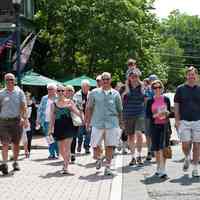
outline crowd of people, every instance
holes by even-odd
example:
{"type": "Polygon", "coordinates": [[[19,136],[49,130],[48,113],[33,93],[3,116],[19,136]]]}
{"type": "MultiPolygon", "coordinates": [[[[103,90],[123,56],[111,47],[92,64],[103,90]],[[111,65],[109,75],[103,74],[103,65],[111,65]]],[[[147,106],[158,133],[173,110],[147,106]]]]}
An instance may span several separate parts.
{"type": "MultiPolygon", "coordinates": [[[[96,161],[96,170],[100,169],[105,158],[105,175],[113,175],[111,164],[116,148],[121,140],[122,146],[122,153],[125,154],[129,151],[131,155],[130,166],[137,165],[143,165],[144,159],[142,152],[145,137],[148,151],[145,160],[150,161],[155,156],[156,164],[155,176],[162,179],[168,177],[166,167],[166,160],[171,157],[172,152],[170,146],[171,125],[169,120],[172,115],[170,101],[168,97],[164,96],[164,87],[162,82],[157,76],[153,74],[141,81],[141,72],[134,59],[128,59],[128,68],[125,75],[126,83],[117,83],[115,90],[112,86],[112,77],[110,73],[104,72],[96,77],[97,86],[94,90],[90,88],[90,83],[87,79],[82,81],[80,90],[75,92],[73,86],[69,85],[65,86],[52,84],[47,84],[47,95],[43,96],[37,109],[29,93],[25,93],[17,86],[15,86],[15,76],[9,73],[4,76],[6,85],[0,92],[0,139],[2,146],[2,161],[0,169],[4,175],[8,174],[8,149],[10,144],[12,144],[13,156],[13,170],[20,170],[18,160],[20,140],[22,136],[26,158],[31,155],[31,141],[35,128],[41,126],[44,137],[48,145],[49,156],[48,159],[58,159],[60,155],[63,160],[62,174],[70,174],[69,163],[74,163],[76,159],[76,152],[81,153],[83,147],[86,154],[92,153],[93,157],[96,161]]],[[[177,88],[174,100],[175,104],[175,123],[178,135],[182,144],[182,149],[185,156],[183,168],[184,171],[188,170],[191,161],[193,165],[192,176],[198,176],[198,168],[200,145],[200,87],[198,83],[198,70],[192,66],[186,69],[186,82],[179,86],[177,88]]]]}

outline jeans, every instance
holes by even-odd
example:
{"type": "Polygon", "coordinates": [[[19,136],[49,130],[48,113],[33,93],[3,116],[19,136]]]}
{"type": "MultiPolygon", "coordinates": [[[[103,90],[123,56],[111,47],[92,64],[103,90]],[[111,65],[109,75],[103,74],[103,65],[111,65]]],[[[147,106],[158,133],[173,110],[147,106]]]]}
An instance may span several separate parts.
{"type": "MultiPolygon", "coordinates": [[[[55,157],[57,155],[58,157],[59,154],[58,145],[56,141],[55,142],[49,145],[48,148],[50,156],[51,157],[55,157]]],[[[43,133],[46,138],[48,135],[49,122],[45,122],[42,128],[43,128],[43,133]]]]}
{"type": "Polygon", "coordinates": [[[85,126],[81,126],[79,127],[78,138],[78,145],[81,146],[83,142],[83,137],[84,139],[84,147],[85,149],[89,149],[90,147],[90,145],[91,133],[86,130],[85,126]]]}

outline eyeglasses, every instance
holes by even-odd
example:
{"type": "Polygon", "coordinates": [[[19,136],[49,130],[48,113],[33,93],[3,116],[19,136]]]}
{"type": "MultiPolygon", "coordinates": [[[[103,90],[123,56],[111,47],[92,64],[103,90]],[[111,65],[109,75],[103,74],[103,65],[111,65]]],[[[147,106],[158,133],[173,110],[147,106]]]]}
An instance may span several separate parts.
{"type": "Polygon", "coordinates": [[[66,90],[57,90],[57,92],[64,92],[66,90]]]}
{"type": "Polygon", "coordinates": [[[154,90],[163,88],[160,86],[156,86],[158,87],[153,87],[154,90]]]}

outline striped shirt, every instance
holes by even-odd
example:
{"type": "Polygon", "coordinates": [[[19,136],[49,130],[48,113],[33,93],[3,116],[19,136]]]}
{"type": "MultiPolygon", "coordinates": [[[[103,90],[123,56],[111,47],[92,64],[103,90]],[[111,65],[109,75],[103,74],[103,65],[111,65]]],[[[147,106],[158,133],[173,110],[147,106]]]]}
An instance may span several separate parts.
{"type": "Polygon", "coordinates": [[[125,95],[124,94],[123,103],[123,115],[124,119],[128,119],[132,117],[144,117],[145,111],[144,101],[145,95],[143,91],[142,90],[141,85],[140,85],[135,88],[130,88],[130,92],[125,95]]]}

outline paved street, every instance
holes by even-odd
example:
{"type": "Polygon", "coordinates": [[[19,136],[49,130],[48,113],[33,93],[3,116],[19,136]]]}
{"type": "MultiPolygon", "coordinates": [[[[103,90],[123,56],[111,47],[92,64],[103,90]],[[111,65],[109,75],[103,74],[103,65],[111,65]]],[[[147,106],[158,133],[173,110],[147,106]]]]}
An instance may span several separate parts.
{"type": "MultiPolygon", "coordinates": [[[[150,163],[145,163],[144,167],[129,167],[128,163],[130,159],[130,155],[122,156],[118,155],[116,156],[112,166],[117,176],[111,177],[105,177],[103,174],[103,168],[98,172],[96,172],[94,162],[90,156],[82,154],[78,155],[76,164],[70,166],[71,175],[61,175],[59,172],[62,166],[62,160],[55,160],[51,161],[47,159],[48,153],[46,149],[36,149],[32,151],[31,159],[25,159],[22,153],[20,157],[21,172],[10,173],[9,176],[0,176],[0,184],[1,200],[38,200],[42,199],[49,200],[59,199],[70,200],[138,200],[171,200],[169,199],[177,200],[200,200],[199,179],[191,178],[191,172],[184,174],[182,171],[182,156],[179,145],[173,147],[174,158],[168,162],[167,168],[169,179],[163,182],[151,176],[154,172],[155,167],[154,162],[150,163]]],[[[39,146],[45,148],[44,141],[39,139],[34,141],[35,148],[38,142],[41,142],[39,146]]],[[[9,164],[10,172],[12,169],[11,162],[9,164]]]]}

